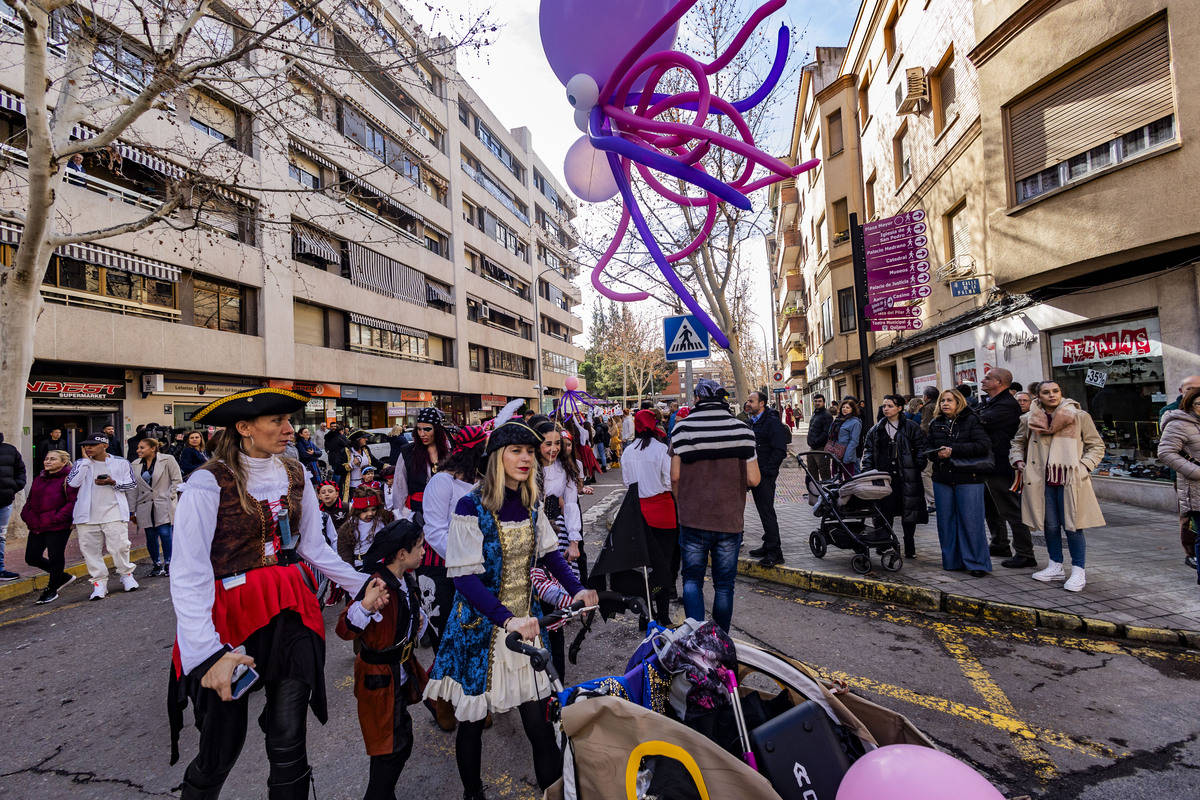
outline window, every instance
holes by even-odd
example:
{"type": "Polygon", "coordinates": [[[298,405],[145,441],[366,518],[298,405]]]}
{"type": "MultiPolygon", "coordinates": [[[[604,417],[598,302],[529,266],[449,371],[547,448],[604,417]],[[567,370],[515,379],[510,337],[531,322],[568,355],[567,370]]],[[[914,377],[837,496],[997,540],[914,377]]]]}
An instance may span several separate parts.
{"type": "Polygon", "coordinates": [[[308,81],[297,75],[290,75],[289,80],[292,93],[292,99],[306,112],[311,115],[320,117],[322,110],[320,92],[308,81]]]}
{"type": "Polygon", "coordinates": [[[484,222],[483,211],[480,207],[469,201],[464,196],[463,201],[463,218],[470,226],[480,230],[484,230],[484,222]]]}
{"type": "Polygon", "coordinates": [[[939,135],[958,116],[953,46],[944,55],[942,60],[929,77],[929,85],[935,136],[939,135]]]}
{"type": "Polygon", "coordinates": [[[542,364],[545,369],[554,372],[574,376],[578,374],[578,362],[574,359],[568,357],[564,355],[544,350],[542,352],[542,364]]]}
{"type": "Polygon", "coordinates": [[[827,342],[833,338],[832,313],[832,307],[833,297],[827,297],[821,305],[821,327],[822,341],[827,342]]]}
{"type": "Polygon", "coordinates": [[[319,32],[314,21],[313,15],[309,13],[305,13],[301,14],[296,8],[287,2],[287,10],[284,17],[295,17],[291,20],[291,24],[300,32],[302,38],[312,44],[319,44],[319,32]]]}
{"type": "Polygon", "coordinates": [[[849,241],[850,237],[850,226],[848,210],[848,202],[847,198],[843,198],[834,202],[833,207],[833,219],[832,244],[838,244],[849,241]]]}
{"type": "Polygon", "coordinates": [[[565,213],[565,206],[552,185],[535,168],[533,177],[535,188],[552,203],[558,213],[561,214],[565,213]]]}
{"type": "Polygon", "coordinates": [[[196,277],[194,281],[194,324],[198,327],[234,332],[243,332],[243,290],[239,286],[196,277]]]}
{"type": "MultiPolygon", "coordinates": [[[[819,131],[811,145],[810,154],[810,159],[823,159],[823,154],[821,148],[821,141],[819,131]]],[[[809,171],[810,186],[815,185],[819,170],[815,169],[809,171]]]]}
{"type": "Polygon", "coordinates": [[[310,159],[293,152],[289,158],[288,174],[290,178],[302,184],[307,189],[316,190],[322,187],[320,166],[310,159]]]}
{"type": "Polygon", "coordinates": [[[321,307],[296,301],[294,305],[294,337],[295,343],[320,347],[324,347],[328,345],[325,310],[321,307]]]}
{"type": "Polygon", "coordinates": [[[524,168],[515,158],[511,152],[503,145],[495,134],[477,118],[476,123],[476,136],[504,165],[519,181],[524,182],[524,168]]]}
{"type": "Polygon", "coordinates": [[[505,375],[522,378],[531,378],[533,373],[533,360],[529,358],[497,349],[471,344],[469,350],[470,370],[505,375]]]}
{"type": "Polygon", "coordinates": [[[363,352],[387,357],[418,361],[429,361],[429,336],[416,332],[403,332],[385,329],[355,322],[349,322],[347,332],[347,349],[356,352],[363,352]]]}
{"type": "Polygon", "coordinates": [[[842,152],[844,147],[843,139],[842,120],[841,110],[839,108],[827,117],[827,127],[828,131],[830,155],[831,157],[842,152]]]}
{"type": "Polygon", "coordinates": [[[858,91],[858,106],[860,131],[865,129],[870,118],[869,93],[870,76],[868,75],[863,81],[858,91]]]}
{"type": "Polygon", "coordinates": [[[449,258],[449,237],[445,233],[426,224],[424,230],[425,248],[430,251],[445,258],[449,258]]]}
{"type": "Polygon", "coordinates": [[[815,222],[813,231],[814,239],[814,243],[819,259],[824,249],[823,238],[823,230],[825,223],[825,216],[823,215],[815,222]]]}
{"type": "Polygon", "coordinates": [[[907,132],[907,122],[904,122],[893,140],[895,184],[899,188],[911,175],[911,157],[906,144],[907,132]]]}
{"type": "Polygon", "coordinates": [[[499,329],[527,340],[533,340],[533,331],[532,324],[523,318],[509,313],[503,309],[490,305],[485,301],[469,296],[467,302],[468,320],[499,329]]]}
{"type": "Polygon", "coordinates": [[[966,202],[965,200],[947,214],[945,220],[946,242],[947,242],[946,255],[947,263],[961,256],[970,255],[971,251],[970,233],[966,202]]]}
{"type": "Polygon", "coordinates": [[[864,199],[865,199],[867,222],[876,218],[876,173],[873,172],[870,177],[866,182],[864,199]]]}
{"type": "Polygon", "coordinates": [[[1155,148],[1178,140],[1167,19],[1159,17],[1010,107],[1007,111],[1007,135],[1017,204],[1109,169],[1115,168],[1132,157],[1147,155],[1155,148]],[[1078,110],[1087,107],[1086,116],[1078,110]]]}
{"type": "MultiPolygon", "coordinates": [[[[128,272],[112,267],[105,267],[68,257],[53,254],[43,280],[43,296],[50,302],[77,302],[67,295],[45,290],[55,288],[117,300],[122,313],[147,316],[167,316],[164,311],[174,312],[177,308],[174,282],[128,272]]],[[[93,305],[111,308],[110,304],[98,302],[93,305]]],[[[94,303],[80,302],[85,305],[94,303]]]]}
{"type": "Polygon", "coordinates": [[[209,95],[193,90],[189,94],[189,109],[192,127],[217,140],[232,144],[236,136],[236,114],[233,108],[209,95]]]}
{"type": "Polygon", "coordinates": [[[854,291],[853,287],[837,290],[839,333],[846,333],[855,331],[857,327],[857,317],[854,291]]]}
{"type": "Polygon", "coordinates": [[[896,29],[899,13],[899,2],[890,11],[884,28],[883,39],[885,53],[887,62],[889,66],[889,72],[893,65],[893,61],[899,50],[896,29]]]}

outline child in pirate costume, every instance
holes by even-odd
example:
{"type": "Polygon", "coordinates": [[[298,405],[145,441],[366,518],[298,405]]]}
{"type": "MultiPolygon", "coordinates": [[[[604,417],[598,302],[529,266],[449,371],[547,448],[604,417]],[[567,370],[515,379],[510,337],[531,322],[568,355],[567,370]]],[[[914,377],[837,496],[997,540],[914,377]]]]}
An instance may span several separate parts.
{"type": "Polygon", "coordinates": [[[364,570],[372,575],[352,603],[341,612],[336,628],[337,636],[361,644],[354,665],[354,693],[358,703],[359,721],[370,762],[369,778],[364,800],[395,800],[396,785],[413,747],[412,721],[406,706],[419,700],[426,676],[414,653],[428,620],[421,608],[420,593],[411,570],[420,564],[424,549],[422,531],[409,520],[398,520],[379,531],[364,558],[364,570]]]}
{"type": "Polygon", "coordinates": [[[576,599],[596,603],[596,592],[584,590],[557,549],[557,536],[538,507],[537,452],[543,438],[523,422],[511,419],[495,428],[486,444],[487,466],[480,484],[458,502],[449,532],[446,563],[457,592],[424,697],[452,702],[458,722],[456,758],[466,800],[483,799],[481,779],[482,735],[486,714],[518,709],[533,750],[536,779],[543,791],[560,777],[562,762],[543,700],[550,695],[549,681],[539,680],[527,657],[508,651],[503,642],[508,632],[517,632],[528,641],[538,638],[539,630],[532,604],[531,568],[540,560],[576,599]]]}
{"type": "Polygon", "coordinates": [[[360,485],[351,490],[351,514],[339,529],[337,539],[337,553],[344,561],[357,569],[363,569],[363,557],[370,548],[378,532],[395,520],[391,511],[383,507],[383,495],[381,490],[370,486],[360,485]]]}
{"type": "Polygon", "coordinates": [[[265,732],[270,772],[267,780],[269,800],[306,799],[312,774],[306,755],[307,705],[323,724],[326,719],[324,626],[306,561],[355,595],[366,578],[338,559],[321,532],[322,517],[316,495],[301,464],[280,457],[294,432],[288,418],[311,399],[301,392],[263,387],[216,400],[195,414],[194,420],[225,428],[209,445],[210,461],[189,476],[177,506],[171,580],[172,601],[177,619],[169,708],[173,764],[178,760],[178,737],[187,703],[194,703],[195,723],[200,732],[198,752],[185,771],[181,797],[185,800],[215,800],[238,757],[247,733],[249,692],[264,689],[267,700],[259,723],[265,732]],[[259,678],[237,700],[232,697],[234,672],[242,664],[255,670],[259,678]]]}

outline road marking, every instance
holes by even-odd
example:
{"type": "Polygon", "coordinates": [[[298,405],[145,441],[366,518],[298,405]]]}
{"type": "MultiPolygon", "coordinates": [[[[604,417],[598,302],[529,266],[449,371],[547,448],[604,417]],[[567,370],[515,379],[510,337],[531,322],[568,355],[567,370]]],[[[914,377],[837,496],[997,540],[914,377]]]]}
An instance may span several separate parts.
{"type": "Polygon", "coordinates": [[[43,617],[62,611],[80,606],[88,601],[78,601],[70,604],[59,606],[55,608],[18,618],[0,622],[0,627],[4,627],[10,625],[43,617]]]}
{"type": "Polygon", "coordinates": [[[1044,783],[1057,776],[1057,770],[1054,764],[1037,744],[1037,734],[1019,720],[1018,712],[1004,692],[958,634],[944,625],[934,625],[933,629],[972,686],[983,698],[988,707],[994,712],[1012,719],[1018,725],[1008,731],[1011,740],[1020,757],[1034,767],[1035,773],[1044,783]]]}

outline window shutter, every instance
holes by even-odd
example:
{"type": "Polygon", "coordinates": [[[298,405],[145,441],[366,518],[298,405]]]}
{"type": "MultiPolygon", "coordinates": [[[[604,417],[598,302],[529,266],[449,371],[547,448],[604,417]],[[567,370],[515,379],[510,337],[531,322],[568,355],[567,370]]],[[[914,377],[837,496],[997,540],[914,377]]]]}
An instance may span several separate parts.
{"type": "Polygon", "coordinates": [[[1167,20],[1163,17],[1139,30],[1030,97],[1010,107],[1008,125],[1014,180],[1019,180],[1164,117],[1174,114],[1174,105],[1167,20]]]}
{"type": "Polygon", "coordinates": [[[951,216],[950,222],[953,251],[951,257],[956,258],[963,255],[970,255],[971,250],[969,225],[965,203],[951,216]]]}
{"type": "Polygon", "coordinates": [[[294,306],[294,330],[296,343],[320,347],[326,347],[325,324],[325,313],[323,309],[317,306],[296,302],[294,306]]]}

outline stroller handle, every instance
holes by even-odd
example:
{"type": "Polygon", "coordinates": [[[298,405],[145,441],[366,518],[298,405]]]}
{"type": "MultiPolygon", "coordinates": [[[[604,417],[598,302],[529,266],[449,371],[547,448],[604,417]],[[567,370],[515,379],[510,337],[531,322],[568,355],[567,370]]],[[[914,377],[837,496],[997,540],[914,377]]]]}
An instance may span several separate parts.
{"type": "MultiPolygon", "coordinates": [[[[510,650],[524,654],[529,657],[535,670],[544,670],[549,656],[545,650],[526,643],[517,632],[510,632],[505,639],[506,647],[510,650]]],[[[561,621],[573,619],[595,609],[585,605],[584,601],[577,601],[566,608],[557,610],[537,619],[539,627],[544,629],[561,621]]],[[[600,601],[613,602],[621,606],[623,611],[632,611],[642,616],[648,616],[645,601],[637,596],[626,596],[612,591],[601,591],[597,593],[600,601]]]]}

